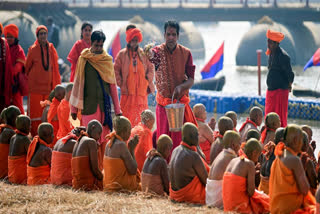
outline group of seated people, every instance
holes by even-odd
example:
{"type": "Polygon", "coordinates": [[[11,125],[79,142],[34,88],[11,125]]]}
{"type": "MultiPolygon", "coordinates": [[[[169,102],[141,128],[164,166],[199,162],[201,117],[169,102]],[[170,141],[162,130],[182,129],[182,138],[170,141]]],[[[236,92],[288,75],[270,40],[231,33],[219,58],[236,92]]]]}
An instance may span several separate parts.
{"type": "Polygon", "coordinates": [[[314,213],[316,209],[315,194],[319,203],[320,191],[316,191],[319,177],[319,165],[314,157],[315,143],[312,139],[312,129],[308,126],[289,125],[284,128],[280,127],[280,118],[275,112],[266,115],[263,129],[258,130],[263,121],[263,111],[258,107],[252,108],[247,119],[238,131],[237,127],[237,114],[229,111],[217,121],[218,131],[215,130],[216,123],[213,117],[206,124],[207,114],[204,104],[197,104],[192,108],[197,121],[197,126],[192,123],[185,123],[182,128],[182,142],[172,152],[172,139],[163,133],[154,144],[152,131],[155,121],[153,112],[147,109],[141,113],[141,122],[133,128],[130,122],[125,116],[116,116],[113,120],[114,131],[104,137],[107,143],[103,156],[99,156],[99,140],[102,133],[102,126],[98,120],[91,120],[87,127],[73,127],[68,119],[63,119],[70,113],[69,101],[72,83],[64,87],[60,85],[55,88],[52,101],[47,110],[47,122],[41,123],[38,128],[38,135],[31,138],[29,133],[31,122],[28,116],[20,114],[20,110],[15,106],[10,106],[2,111],[0,117],[0,179],[4,179],[13,184],[41,185],[46,184],[72,186],[73,189],[86,191],[101,190],[112,192],[123,190],[134,191],[141,191],[169,197],[172,201],[206,205],[229,211],[244,213],[314,213]],[[52,121],[59,123],[52,126],[52,121]]]}

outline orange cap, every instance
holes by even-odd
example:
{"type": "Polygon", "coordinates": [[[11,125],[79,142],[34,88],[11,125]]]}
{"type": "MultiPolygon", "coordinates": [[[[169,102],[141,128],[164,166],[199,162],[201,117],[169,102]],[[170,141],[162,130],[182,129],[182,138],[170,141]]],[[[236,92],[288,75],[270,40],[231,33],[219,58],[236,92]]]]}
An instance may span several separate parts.
{"type": "Polygon", "coordinates": [[[13,37],[18,38],[19,32],[19,31],[18,27],[14,24],[10,24],[4,27],[4,34],[6,38],[8,33],[12,35],[13,37]]]}

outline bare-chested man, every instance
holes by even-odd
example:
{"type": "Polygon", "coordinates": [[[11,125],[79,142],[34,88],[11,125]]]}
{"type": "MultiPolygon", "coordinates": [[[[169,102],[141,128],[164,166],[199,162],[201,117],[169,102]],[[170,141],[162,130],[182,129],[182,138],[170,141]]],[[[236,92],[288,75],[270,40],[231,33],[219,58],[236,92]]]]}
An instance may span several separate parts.
{"type": "Polygon", "coordinates": [[[223,143],[223,137],[224,133],[228,130],[233,130],[233,123],[231,119],[228,117],[224,116],[220,118],[218,122],[219,133],[218,133],[217,137],[214,142],[211,146],[210,153],[210,164],[212,164],[215,159],[218,155],[223,149],[224,148],[223,143]]]}
{"type": "Polygon", "coordinates": [[[226,169],[229,163],[232,159],[237,157],[238,150],[240,149],[240,135],[235,131],[230,130],[225,132],[223,139],[223,143],[224,149],[219,154],[212,164],[207,181],[206,190],[206,205],[209,206],[218,208],[223,209],[222,188],[223,176],[226,169]]]}
{"type": "Polygon", "coordinates": [[[199,145],[205,156],[206,160],[206,161],[209,165],[210,161],[210,151],[211,145],[214,141],[213,131],[205,121],[206,121],[207,117],[207,114],[205,106],[202,104],[196,104],[193,108],[193,112],[196,118],[198,124],[199,138],[199,145]]]}
{"type": "Polygon", "coordinates": [[[170,199],[175,201],[199,204],[205,204],[205,191],[206,181],[208,174],[205,166],[200,156],[197,152],[196,146],[198,145],[198,131],[197,127],[193,124],[188,122],[183,125],[182,130],[182,140],[181,144],[177,148],[173,150],[171,160],[169,164],[169,174],[171,183],[171,187],[169,191],[170,199]]]}
{"type": "Polygon", "coordinates": [[[107,136],[107,139],[110,139],[106,147],[103,165],[104,165],[104,189],[107,191],[118,191],[123,189],[130,190],[141,190],[140,179],[140,173],[137,169],[137,163],[135,159],[135,149],[138,143],[139,139],[138,135],[134,136],[126,145],[126,141],[129,139],[131,132],[131,123],[127,118],[123,116],[115,117],[114,123],[114,127],[115,131],[107,136]]]}
{"type": "Polygon", "coordinates": [[[170,137],[166,134],[162,134],[159,138],[157,142],[157,150],[155,149],[150,150],[147,154],[147,158],[144,164],[143,170],[141,174],[141,179],[142,191],[147,192],[155,193],[161,195],[169,194],[169,179],[168,168],[166,160],[169,156],[172,148],[172,141],[170,137]]]}
{"type": "Polygon", "coordinates": [[[237,124],[237,114],[233,111],[229,111],[225,113],[225,116],[230,118],[231,119],[232,119],[234,127],[233,130],[237,132],[238,132],[236,128],[237,124]]]}
{"type": "Polygon", "coordinates": [[[75,189],[79,189],[87,191],[94,190],[102,190],[102,185],[103,175],[98,166],[98,145],[97,141],[100,139],[102,131],[102,127],[101,123],[97,120],[91,120],[88,124],[87,129],[87,133],[83,131],[81,133],[78,142],[74,146],[72,154],[71,166],[72,172],[72,187],[75,189]]]}
{"type": "Polygon", "coordinates": [[[247,118],[245,122],[244,122],[239,130],[239,131],[241,138],[241,142],[244,142],[246,138],[247,133],[250,129],[254,129],[258,130],[258,128],[261,124],[263,119],[263,113],[261,109],[262,108],[257,107],[253,107],[250,111],[249,118],[247,118]]]}
{"type": "Polygon", "coordinates": [[[310,158],[314,159],[312,160],[315,161],[316,161],[315,157],[314,152],[316,148],[316,142],[312,139],[313,133],[313,132],[310,126],[306,125],[303,125],[302,128],[302,130],[306,132],[308,136],[308,144],[309,144],[307,152],[309,154],[310,158]]]}
{"type": "Polygon", "coordinates": [[[261,134],[261,140],[260,140],[263,145],[265,145],[270,141],[274,142],[275,134],[276,129],[280,127],[281,124],[280,119],[280,118],[277,113],[272,112],[268,114],[265,119],[265,127],[261,134]]]}
{"type": "Polygon", "coordinates": [[[276,158],[272,164],[269,185],[270,205],[271,213],[291,213],[299,210],[305,213],[314,213],[315,209],[315,199],[309,191],[310,187],[301,162],[299,157],[297,155],[301,150],[303,139],[302,129],[296,125],[289,125],[285,128],[284,135],[284,139],[285,143],[279,143],[276,148],[275,151],[276,158]],[[303,203],[307,201],[309,203],[303,203]]]}
{"type": "Polygon", "coordinates": [[[9,149],[10,141],[13,135],[15,135],[15,130],[16,126],[15,122],[18,115],[20,115],[20,109],[15,106],[12,105],[5,109],[4,113],[5,123],[0,126],[0,179],[7,178],[8,174],[8,161],[9,149]]]}
{"type": "Polygon", "coordinates": [[[14,184],[27,184],[27,167],[26,158],[30,142],[31,142],[28,136],[30,131],[31,125],[31,121],[29,117],[24,115],[19,115],[16,120],[16,134],[11,138],[9,151],[8,164],[8,177],[10,182],[14,184]]]}
{"type": "Polygon", "coordinates": [[[258,140],[252,138],[248,140],[244,148],[244,152],[245,154],[237,158],[232,159],[229,164],[223,177],[223,199],[224,211],[232,211],[242,213],[266,213],[270,212],[269,203],[269,198],[266,194],[257,192],[255,189],[255,164],[258,160],[259,157],[262,150],[262,146],[258,140]]]}
{"type": "Polygon", "coordinates": [[[55,185],[67,185],[72,186],[72,176],[71,163],[73,150],[74,146],[77,142],[77,140],[81,133],[81,131],[85,131],[85,127],[78,127],[73,130],[66,136],[57,141],[53,149],[52,155],[51,172],[51,183],[55,185]]]}
{"type": "Polygon", "coordinates": [[[33,140],[29,146],[26,161],[27,159],[27,185],[35,185],[50,184],[50,174],[51,162],[52,150],[49,148],[51,143],[52,143],[54,138],[53,129],[52,125],[49,123],[41,123],[38,128],[38,136],[33,137],[33,140]]]}

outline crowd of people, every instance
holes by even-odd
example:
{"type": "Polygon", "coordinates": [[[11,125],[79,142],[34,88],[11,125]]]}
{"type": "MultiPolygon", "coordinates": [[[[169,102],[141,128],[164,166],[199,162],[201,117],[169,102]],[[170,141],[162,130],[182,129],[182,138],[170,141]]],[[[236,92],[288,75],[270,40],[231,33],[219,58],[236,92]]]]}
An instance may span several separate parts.
{"type": "Polygon", "coordinates": [[[135,25],[129,24],[126,29],[127,46],[119,52],[114,60],[103,48],[105,34],[101,31],[93,31],[90,23],[83,23],[81,30],[81,39],[75,43],[68,56],[72,71],[69,83],[62,85],[58,67],[58,55],[53,44],[48,41],[48,29],[42,25],[36,29],[37,41],[30,47],[26,58],[18,42],[19,29],[12,24],[0,28],[6,38],[1,38],[0,79],[1,84],[0,97],[0,178],[14,184],[41,185],[46,184],[70,186],[74,189],[87,191],[100,190],[113,192],[122,190],[141,191],[168,197],[173,201],[205,205],[229,211],[244,213],[314,213],[320,202],[320,190],[316,190],[320,177],[320,165],[316,160],[314,153],[316,145],[312,138],[312,129],[308,126],[286,125],[287,110],[285,106],[293,78],[290,61],[279,46],[283,36],[277,32],[267,31],[269,53],[272,58],[269,71],[280,72],[282,68],[288,71],[282,81],[269,80],[268,93],[268,112],[264,114],[260,107],[251,108],[248,118],[237,131],[237,114],[232,111],[227,112],[217,121],[217,131],[215,117],[208,118],[205,106],[199,102],[191,108],[188,90],[193,86],[195,68],[190,50],[177,42],[179,37],[179,24],[174,21],[167,21],[164,26],[164,43],[154,47],[140,48],[139,44],[143,39],[142,33],[135,25]],[[171,132],[164,106],[178,101],[185,105],[184,123],[180,131],[171,132]],[[157,106],[155,114],[149,109],[147,97],[149,93],[156,93],[157,106]],[[22,98],[24,94],[28,95],[28,112],[24,113],[22,98]],[[279,108],[272,109],[275,105],[276,97],[281,99],[279,108]],[[71,120],[80,120],[80,126],[74,127],[71,120]],[[24,83],[23,75],[27,76],[27,87],[23,87],[24,83]],[[119,102],[117,87],[120,87],[121,97],[119,102]],[[112,118],[112,105],[116,116],[112,118]],[[264,120],[264,126],[259,129],[264,120]],[[275,56],[277,61],[273,62],[275,56]]]}

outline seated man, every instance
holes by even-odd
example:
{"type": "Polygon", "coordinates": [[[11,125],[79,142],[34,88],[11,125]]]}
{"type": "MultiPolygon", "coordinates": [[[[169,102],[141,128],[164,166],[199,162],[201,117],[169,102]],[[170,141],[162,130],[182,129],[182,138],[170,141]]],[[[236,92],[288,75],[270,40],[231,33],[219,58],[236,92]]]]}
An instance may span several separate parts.
{"type": "Polygon", "coordinates": [[[179,202],[184,202],[198,204],[205,204],[205,190],[206,182],[208,175],[207,170],[198,152],[196,147],[198,144],[198,132],[197,127],[193,124],[188,122],[183,125],[182,130],[182,141],[180,145],[173,150],[171,158],[169,165],[169,173],[171,184],[171,188],[169,189],[169,193],[170,199],[179,202]]]}
{"type": "Polygon", "coordinates": [[[244,122],[239,130],[239,131],[241,138],[241,142],[244,142],[246,138],[247,134],[250,129],[255,129],[259,131],[258,128],[261,124],[263,119],[263,113],[261,109],[262,108],[257,107],[253,107],[250,111],[249,118],[247,118],[245,122],[244,122]]]}
{"type": "Polygon", "coordinates": [[[259,157],[262,150],[262,147],[259,141],[251,138],[246,144],[244,148],[244,155],[237,158],[232,159],[227,168],[225,173],[223,177],[223,203],[225,212],[230,212],[230,211],[242,213],[270,213],[269,203],[269,199],[268,195],[259,192],[255,190],[255,164],[258,160],[259,157]]]}
{"type": "Polygon", "coordinates": [[[5,124],[0,125],[0,179],[2,179],[7,178],[8,174],[8,163],[9,149],[10,141],[13,135],[15,135],[15,130],[16,126],[15,122],[18,115],[20,115],[20,110],[16,106],[10,105],[4,112],[5,124]]]}
{"type": "Polygon", "coordinates": [[[205,156],[206,161],[209,165],[210,161],[210,151],[211,145],[214,141],[213,131],[209,126],[209,125],[205,123],[206,117],[207,119],[207,114],[205,106],[202,104],[196,104],[193,108],[193,112],[196,118],[198,124],[199,136],[199,145],[205,156]]]}
{"type": "Polygon", "coordinates": [[[216,207],[223,210],[222,188],[223,176],[226,169],[229,163],[232,159],[237,157],[238,150],[240,149],[240,135],[234,131],[228,130],[224,135],[223,139],[223,143],[224,149],[219,154],[212,164],[207,181],[206,190],[206,206],[216,207]]]}
{"type": "Polygon", "coordinates": [[[65,96],[65,88],[61,85],[57,85],[54,90],[54,97],[51,104],[50,105],[47,116],[47,122],[51,124],[53,124],[52,125],[54,129],[54,136],[55,136],[52,146],[51,144],[52,148],[55,144],[57,140],[57,135],[59,128],[59,122],[57,114],[58,108],[59,105],[61,101],[65,96]]]}
{"type": "Polygon", "coordinates": [[[310,158],[314,161],[315,165],[316,163],[317,165],[316,160],[314,153],[314,152],[316,148],[316,142],[312,139],[313,133],[313,132],[310,126],[307,125],[303,125],[302,128],[302,130],[306,132],[308,136],[308,145],[309,143],[307,153],[308,153],[310,158]]]}
{"type": "Polygon", "coordinates": [[[280,143],[276,146],[275,151],[276,158],[272,164],[269,185],[270,205],[271,213],[292,213],[297,211],[301,211],[301,213],[314,213],[315,209],[315,199],[309,191],[310,187],[302,165],[300,159],[297,155],[301,150],[303,139],[302,129],[296,125],[289,125],[285,128],[284,135],[284,143],[280,143]]]}
{"type": "Polygon", "coordinates": [[[320,213],[320,186],[319,186],[316,192],[315,199],[316,197],[316,213],[315,211],[316,214],[320,213]]]}
{"type": "Polygon", "coordinates": [[[71,94],[72,89],[73,87],[73,83],[70,83],[66,86],[65,91],[65,95],[64,99],[62,99],[57,109],[57,116],[59,123],[59,127],[56,138],[59,139],[66,136],[67,135],[72,131],[73,127],[69,119],[70,117],[70,106],[69,102],[71,94]]]}
{"type": "Polygon", "coordinates": [[[145,161],[147,152],[151,150],[153,148],[152,141],[152,133],[151,131],[153,127],[155,120],[154,114],[153,114],[151,110],[144,110],[141,114],[141,122],[131,130],[131,137],[132,139],[135,135],[139,136],[139,141],[137,146],[135,150],[135,156],[139,171],[141,172],[145,161]]]}
{"type": "Polygon", "coordinates": [[[50,173],[51,161],[52,151],[50,148],[50,144],[54,141],[53,126],[49,123],[41,123],[38,128],[38,136],[33,137],[33,140],[29,146],[26,160],[27,162],[27,185],[35,185],[50,184],[50,173]]]}
{"type": "Polygon", "coordinates": [[[6,108],[5,108],[1,111],[0,118],[0,125],[1,125],[5,124],[5,114],[6,108]]]}
{"type": "Polygon", "coordinates": [[[280,127],[276,130],[275,134],[275,138],[274,142],[270,142],[265,145],[263,151],[264,149],[266,160],[261,166],[260,173],[260,183],[258,189],[259,191],[263,191],[264,193],[269,194],[269,182],[270,172],[272,164],[275,159],[274,150],[277,144],[284,141],[284,128],[280,127]]]}
{"type": "Polygon", "coordinates": [[[236,128],[237,124],[237,114],[233,111],[229,111],[225,113],[225,116],[230,118],[230,120],[231,118],[233,122],[234,128],[233,130],[237,132],[238,132],[236,128]]]}
{"type": "Polygon", "coordinates": [[[66,136],[58,140],[56,144],[53,149],[52,155],[51,166],[51,183],[55,185],[67,185],[72,186],[72,173],[71,166],[72,154],[75,143],[76,144],[81,131],[85,131],[85,129],[83,126],[82,128],[78,127],[73,130],[66,136]]]}
{"type": "Polygon", "coordinates": [[[218,124],[219,133],[218,133],[217,137],[214,142],[211,146],[210,153],[210,164],[212,164],[214,160],[223,149],[223,137],[224,133],[228,130],[233,130],[233,123],[231,119],[227,117],[224,116],[219,119],[218,124]]]}
{"type": "Polygon", "coordinates": [[[75,189],[79,189],[87,191],[94,190],[102,190],[102,185],[103,175],[98,166],[98,140],[100,139],[102,131],[102,126],[100,122],[96,120],[91,120],[88,124],[87,129],[87,133],[82,131],[78,141],[74,146],[72,154],[71,166],[72,172],[72,187],[75,189]]]}
{"type": "Polygon", "coordinates": [[[104,165],[104,179],[103,186],[106,191],[118,191],[123,189],[130,190],[141,190],[140,179],[140,173],[137,167],[137,163],[135,159],[135,149],[138,143],[139,139],[137,135],[130,140],[127,146],[126,142],[129,138],[131,133],[131,123],[125,116],[115,117],[114,128],[115,132],[113,132],[107,136],[107,139],[110,139],[106,147],[103,165],[104,165]]]}
{"type": "Polygon", "coordinates": [[[261,134],[261,140],[260,140],[263,145],[265,145],[270,141],[274,142],[275,134],[276,129],[280,127],[281,124],[280,119],[277,113],[271,112],[270,114],[269,112],[265,119],[265,127],[261,134]]]}
{"type": "Polygon", "coordinates": [[[9,182],[16,184],[27,184],[27,167],[26,158],[30,141],[28,136],[30,131],[31,125],[31,121],[29,117],[25,115],[19,115],[16,120],[16,134],[11,138],[9,151],[8,164],[8,174],[9,182]]]}
{"type": "Polygon", "coordinates": [[[169,180],[168,169],[166,160],[169,156],[172,148],[172,141],[170,137],[166,134],[162,134],[159,138],[157,142],[157,149],[151,149],[147,154],[147,158],[144,164],[143,170],[141,174],[141,179],[142,191],[147,192],[155,193],[159,195],[164,195],[169,194],[169,180]]]}

